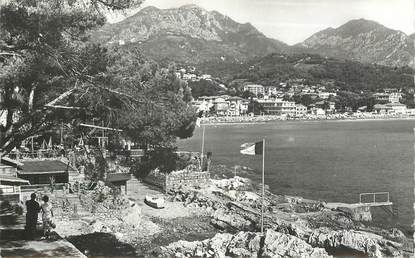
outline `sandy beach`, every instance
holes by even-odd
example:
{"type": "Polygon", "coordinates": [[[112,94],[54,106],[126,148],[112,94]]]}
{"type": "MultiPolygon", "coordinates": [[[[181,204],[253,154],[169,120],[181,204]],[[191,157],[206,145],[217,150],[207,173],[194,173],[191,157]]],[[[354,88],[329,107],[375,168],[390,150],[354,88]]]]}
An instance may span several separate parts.
{"type": "Polygon", "coordinates": [[[209,118],[201,120],[201,125],[240,125],[259,124],[263,124],[273,122],[287,122],[291,121],[312,122],[333,121],[338,122],[343,121],[347,122],[354,121],[358,122],[363,121],[382,121],[397,120],[395,121],[404,120],[415,120],[415,116],[407,117],[392,117],[394,116],[386,117],[359,117],[337,118],[306,118],[286,119],[282,119],[277,116],[259,116],[257,117],[229,117],[209,118]]]}

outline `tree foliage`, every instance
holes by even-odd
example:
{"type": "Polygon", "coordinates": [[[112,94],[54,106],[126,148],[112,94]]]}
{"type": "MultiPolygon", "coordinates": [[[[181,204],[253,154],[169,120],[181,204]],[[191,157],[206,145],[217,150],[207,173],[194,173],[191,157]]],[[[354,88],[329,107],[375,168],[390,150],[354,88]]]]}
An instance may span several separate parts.
{"type": "Polygon", "coordinates": [[[138,4],[142,1],[124,0],[91,0],[87,1],[67,0],[42,0],[38,1],[23,0],[11,2],[0,8],[0,69],[1,111],[6,120],[0,127],[0,147],[3,154],[7,153],[29,136],[41,134],[61,122],[71,123],[75,125],[96,117],[107,126],[121,128],[125,136],[144,145],[163,146],[171,146],[176,137],[188,137],[193,132],[195,115],[189,103],[191,99],[190,90],[185,83],[175,77],[173,68],[162,68],[132,50],[128,52],[120,52],[106,49],[98,45],[92,45],[87,40],[87,31],[102,25],[105,21],[102,10],[121,10],[138,4]]]}
{"type": "Polygon", "coordinates": [[[189,84],[190,89],[191,88],[192,92],[192,96],[196,99],[202,96],[215,96],[226,93],[223,88],[222,88],[215,82],[214,81],[201,79],[200,81],[190,81],[189,84]]]}
{"type": "Polygon", "coordinates": [[[272,54],[265,57],[259,57],[250,61],[242,63],[210,63],[200,64],[200,69],[215,76],[225,79],[229,83],[235,80],[245,80],[264,85],[277,85],[281,82],[287,81],[290,79],[305,79],[304,84],[309,85],[320,83],[325,80],[333,80],[337,88],[346,91],[358,92],[363,91],[370,91],[374,92],[386,88],[409,88],[413,87],[413,76],[415,73],[413,69],[409,67],[391,67],[373,64],[366,64],[353,61],[328,58],[312,54],[272,54]]]}
{"type": "MultiPolygon", "coordinates": [[[[152,61],[148,60],[136,49],[130,49],[126,50],[118,50],[113,56],[114,63],[109,69],[109,87],[116,85],[114,90],[126,92],[130,96],[122,98],[117,108],[113,108],[106,113],[112,117],[104,118],[113,122],[117,128],[121,128],[126,136],[144,147],[148,145],[170,147],[175,141],[176,137],[185,138],[191,136],[195,127],[196,113],[190,102],[192,100],[191,91],[186,82],[185,82],[175,76],[175,67],[162,68],[152,61]]],[[[110,105],[102,105],[106,107],[110,105]]]]}

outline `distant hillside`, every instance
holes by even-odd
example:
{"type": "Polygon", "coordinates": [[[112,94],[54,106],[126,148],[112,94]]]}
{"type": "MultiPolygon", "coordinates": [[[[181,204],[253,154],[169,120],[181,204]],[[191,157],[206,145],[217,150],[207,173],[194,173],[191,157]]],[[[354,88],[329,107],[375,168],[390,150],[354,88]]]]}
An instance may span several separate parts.
{"type": "Polygon", "coordinates": [[[408,67],[395,68],[373,64],[364,64],[353,61],[330,58],[324,58],[320,56],[312,54],[298,54],[294,55],[272,54],[262,58],[257,58],[248,62],[239,64],[211,63],[202,64],[198,68],[213,75],[221,78],[229,84],[231,81],[244,79],[251,82],[266,85],[278,85],[279,82],[284,82],[290,79],[305,79],[307,83],[314,84],[329,81],[333,82],[333,87],[344,90],[348,90],[356,92],[365,91],[374,91],[385,88],[413,88],[413,80],[414,70],[408,67]]]}
{"type": "Polygon", "coordinates": [[[158,9],[154,7],[148,7],[143,9],[136,14],[116,24],[108,24],[93,33],[91,37],[93,41],[111,45],[123,45],[127,47],[131,45],[140,45],[147,55],[157,60],[168,59],[184,63],[198,63],[208,61],[226,61],[239,62],[255,57],[277,52],[284,52],[289,47],[284,42],[268,38],[249,23],[241,24],[216,11],[207,11],[195,5],[188,5],[173,9],[158,9]]]}
{"type": "Polygon", "coordinates": [[[337,28],[329,28],[316,33],[301,43],[296,45],[291,49],[295,52],[315,53],[320,55],[368,63],[373,63],[390,66],[397,66],[414,65],[413,58],[415,51],[413,43],[414,35],[409,36],[402,32],[397,30],[390,29],[376,22],[359,18],[358,20],[352,20],[337,28]]]}

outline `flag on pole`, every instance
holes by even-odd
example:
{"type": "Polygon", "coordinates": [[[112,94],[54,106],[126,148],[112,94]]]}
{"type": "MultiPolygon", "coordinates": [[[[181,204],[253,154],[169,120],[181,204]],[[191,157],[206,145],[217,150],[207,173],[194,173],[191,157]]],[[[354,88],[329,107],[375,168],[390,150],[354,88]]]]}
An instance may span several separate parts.
{"type": "Polygon", "coordinates": [[[246,155],[262,155],[263,153],[263,141],[259,141],[261,142],[251,143],[245,143],[241,145],[241,148],[240,153],[246,155]]]}

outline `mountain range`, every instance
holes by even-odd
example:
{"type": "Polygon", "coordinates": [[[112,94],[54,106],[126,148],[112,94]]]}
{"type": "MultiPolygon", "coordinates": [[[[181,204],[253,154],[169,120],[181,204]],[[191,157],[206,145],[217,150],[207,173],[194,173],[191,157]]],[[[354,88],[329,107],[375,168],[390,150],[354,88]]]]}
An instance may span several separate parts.
{"type": "Polygon", "coordinates": [[[256,57],[264,56],[274,53],[292,54],[309,53],[341,59],[346,59],[366,63],[372,63],[389,66],[413,66],[415,50],[413,44],[415,33],[409,36],[402,32],[388,28],[376,22],[364,19],[352,20],[337,28],[329,28],[316,33],[307,39],[293,46],[288,45],[281,41],[267,37],[249,23],[241,24],[216,11],[208,11],[196,5],[187,5],[172,9],[160,9],[153,7],[146,7],[135,14],[115,24],[107,24],[90,34],[92,41],[106,44],[112,46],[120,46],[125,48],[138,46],[149,56],[157,60],[169,59],[180,63],[193,64],[216,61],[221,62],[244,62],[256,57]]]}
{"type": "Polygon", "coordinates": [[[171,9],[158,9],[154,7],[146,7],[135,14],[116,24],[106,24],[92,35],[92,40],[111,45],[115,44],[129,46],[138,44],[148,55],[158,60],[167,57],[176,61],[188,63],[196,63],[215,60],[230,61],[243,61],[256,56],[260,56],[276,52],[283,52],[290,47],[286,44],[277,40],[268,38],[249,23],[241,24],[216,11],[207,11],[195,5],[186,5],[179,8],[171,9]]]}
{"type": "Polygon", "coordinates": [[[359,18],[358,20],[352,20],[337,28],[329,28],[316,33],[302,42],[293,47],[306,52],[343,59],[348,59],[365,63],[373,63],[390,66],[396,66],[413,65],[413,57],[415,53],[414,48],[413,41],[415,37],[413,34],[409,36],[400,31],[390,29],[376,22],[359,18]]]}

